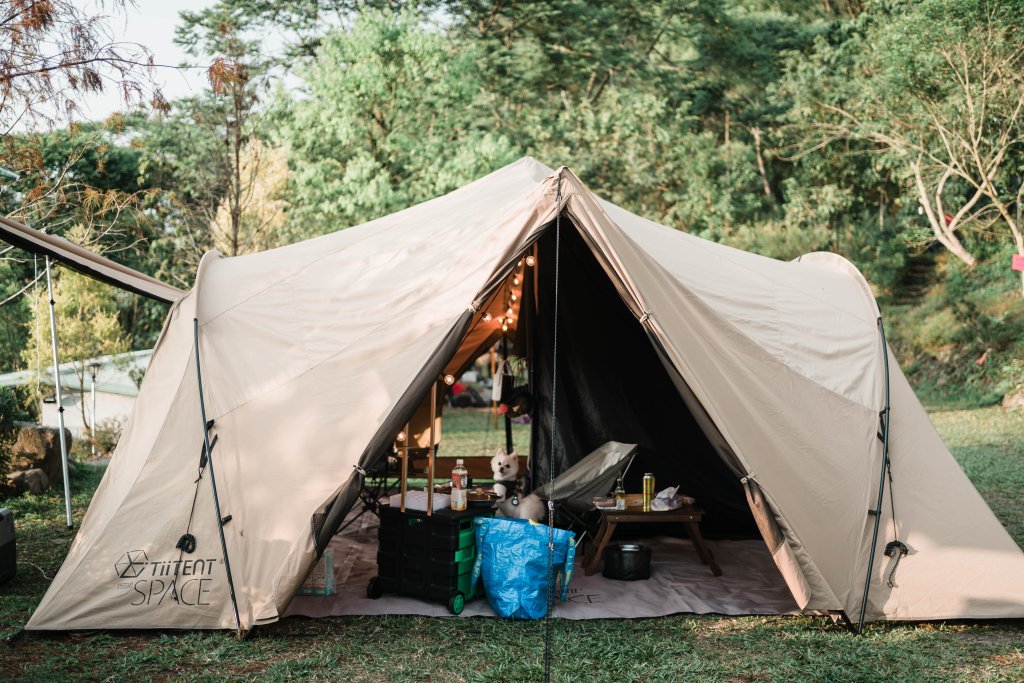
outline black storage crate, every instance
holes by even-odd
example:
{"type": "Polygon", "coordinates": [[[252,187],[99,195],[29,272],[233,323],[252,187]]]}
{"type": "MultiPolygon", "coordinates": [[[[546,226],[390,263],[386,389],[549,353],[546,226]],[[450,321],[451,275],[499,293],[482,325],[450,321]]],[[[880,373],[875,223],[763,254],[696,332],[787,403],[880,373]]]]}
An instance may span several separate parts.
{"type": "Polygon", "coordinates": [[[447,509],[435,511],[431,517],[420,511],[403,511],[385,505],[381,510],[377,557],[378,575],[369,582],[368,597],[375,598],[384,593],[395,593],[445,603],[453,614],[460,613],[466,600],[476,597],[478,593],[471,585],[472,566],[475,559],[474,518],[481,515],[492,516],[492,510],[453,511],[447,509]]]}
{"type": "Polygon", "coordinates": [[[8,508],[0,509],[0,586],[16,576],[16,540],[13,513],[8,508]]]}

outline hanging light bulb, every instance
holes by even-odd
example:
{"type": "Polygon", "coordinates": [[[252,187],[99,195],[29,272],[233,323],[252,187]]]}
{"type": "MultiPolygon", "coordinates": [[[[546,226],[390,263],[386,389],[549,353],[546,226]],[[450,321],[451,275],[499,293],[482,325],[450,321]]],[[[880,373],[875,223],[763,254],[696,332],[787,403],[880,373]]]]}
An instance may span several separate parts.
{"type": "Polygon", "coordinates": [[[513,280],[513,284],[516,286],[520,285],[520,279],[517,275],[513,280]]]}
{"type": "Polygon", "coordinates": [[[445,374],[443,378],[444,383],[449,386],[453,385],[455,382],[455,377],[451,374],[445,374]]]}
{"type": "Polygon", "coordinates": [[[519,299],[518,298],[517,294],[513,292],[510,297],[513,302],[517,301],[519,299]]]}
{"type": "Polygon", "coordinates": [[[482,316],[482,320],[485,322],[489,322],[492,318],[493,317],[491,313],[489,312],[485,312],[482,316]]]}
{"type": "Polygon", "coordinates": [[[401,431],[397,434],[396,439],[399,442],[404,442],[406,439],[406,435],[405,430],[401,431]]]}
{"type": "Polygon", "coordinates": [[[508,331],[509,327],[507,323],[506,323],[502,325],[502,330],[506,332],[508,331]]]}
{"type": "Polygon", "coordinates": [[[506,312],[506,314],[510,319],[514,312],[512,307],[509,307],[506,312]]]}
{"type": "Polygon", "coordinates": [[[535,257],[531,255],[526,257],[526,264],[531,267],[535,265],[536,261],[535,257]]]}

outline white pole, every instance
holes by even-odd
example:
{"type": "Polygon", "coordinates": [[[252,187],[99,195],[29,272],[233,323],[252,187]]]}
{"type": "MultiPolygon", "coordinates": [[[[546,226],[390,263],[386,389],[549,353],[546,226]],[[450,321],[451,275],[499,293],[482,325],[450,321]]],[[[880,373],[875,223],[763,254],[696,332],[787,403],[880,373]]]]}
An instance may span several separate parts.
{"type": "Polygon", "coordinates": [[[59,436],[61,448],[62,468],[63,477],[67,528],[73,528],[73,522],[70,495],[69,472],[67,445],[65,435],[63,398],[61,389],[57,337],[56,316],[49,257],[46,257],[45,265],[49,300],[49,317],[50,323],[56,400],[58,408],[59,436]]]}

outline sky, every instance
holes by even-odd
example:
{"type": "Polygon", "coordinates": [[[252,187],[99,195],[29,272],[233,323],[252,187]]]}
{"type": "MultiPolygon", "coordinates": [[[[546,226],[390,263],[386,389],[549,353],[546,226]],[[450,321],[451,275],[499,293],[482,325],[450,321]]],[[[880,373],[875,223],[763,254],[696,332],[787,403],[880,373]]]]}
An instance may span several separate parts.
{"type": "MultiPolygon", "coordinates": [[[[151,51],[157,64],[178,65],[189,59],[182,49],[173,43],[175,27],[178,23],[179,12],[186,10],[197,10],[212,5],[214,0],[134,0],[134,7],[130,2],[124,9],[112,8],[109,0],[102,7],[94,0],[75,0],[75,4],[89,14],[105,14],[110,16],[108,24],[115,40],[139,43],[151,51]]],[[[207,83],[203,69],[181,70],[159,67],[152,76],[167,100],[199,93],[207,83]]],[[[105,92],[89,96],[83,101],[79,118],[96,120],[105,118],[110,114],[124,108],[119,93],[108,87],[105,92]]]]}

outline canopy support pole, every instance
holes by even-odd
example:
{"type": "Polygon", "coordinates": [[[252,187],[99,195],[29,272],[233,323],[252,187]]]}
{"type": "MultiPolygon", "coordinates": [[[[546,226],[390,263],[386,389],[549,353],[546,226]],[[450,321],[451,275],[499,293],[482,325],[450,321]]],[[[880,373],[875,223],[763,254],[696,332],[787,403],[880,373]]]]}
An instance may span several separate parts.
{"type": "MultiPolygon", "coordinates": [[[[506,453],[511,454],[514,452],[514,448],[512,428],[512,422],[510,413],[506,410],[504,414],[505,437],[506,445],[506,453]]],[[[509,366],[508,361],[509,354],[507,334],[503,334],[501,340],[503,364],[502,363],[503,373],[507,372],[509,366]]],[[[503,381],[503,393],[506,393],[511,387],[506,389],[503,381]]]]}
{"type": "Polygon", "coordinates": [[[201,371],[198,324],[198,319],[194,317],[194,345],[200,409],[201,413],[203,437],[203,445],[209,469],[214,504],[227,578],[237,631],[241,637],[242,631],[238,607],[229,559],[224,530],[225,519],[222,517],[215,477],[214,465],[208,431],[210,426],[207,421],[203,391],[201,371]]]}
{"type": "Polygon", "coordinates": [[[890,463],[889,458],[890,389],[890,382],[887,343],[881,316],[877,320],[877,325],[880,337],[883,360],[885,388],[885,402],[882,414],[883,419],[882,428],[883,457],[879,481],[877,500],[875,508],[873,530],[864,589],[856,631],[858,635],[862,634],[872,575],[882,511],[884,496],[884,486],[890,463]]]}
{"type": "Polygon", "coordinates": [[[45,260],[45,266],[49,303],[49,315],[54,379],[57,405],[58,409],[59,437],[61,449],[61,460],[65,502],[66,522],[68,530],[73,528],[69,474],[68,451],[65,434],[64,412],[58,352],[57,333],[55,306],[49,256],[45,260]]]}

